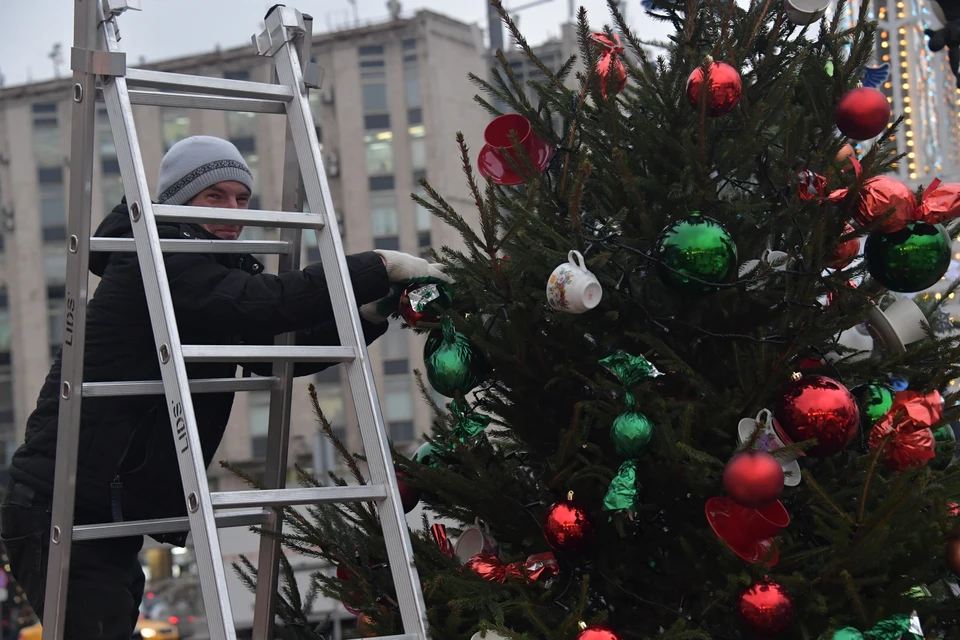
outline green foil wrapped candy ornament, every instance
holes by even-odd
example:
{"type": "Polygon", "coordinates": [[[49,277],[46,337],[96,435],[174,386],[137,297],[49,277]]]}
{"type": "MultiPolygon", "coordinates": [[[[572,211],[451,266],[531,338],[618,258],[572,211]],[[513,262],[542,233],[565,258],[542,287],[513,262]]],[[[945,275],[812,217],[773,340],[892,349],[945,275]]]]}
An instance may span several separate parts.
{"type": "Polygon", "coordinates": [[[626,411],[615,418],[611,427],[610,438],[618,454],[626,458],[636,458],[642,453],[652,438],[653,430],[653,423],[644,415],[635,411],[626,411]]]}
{"type": "Polygon", "coordinates": [[[737,253],[736,244],[726,229],[717,221],[694,212],[686,219],[673,223],[662,232],[657,242],[656,253],[660,262],[658,266],[661,279],[668,285],[681,293],[700,294],[713,291],[721,284],[728,281],[737,269],[737,253]]]}
{"type": "Polygon", "coordinates": [[[487,366],[483,356],[475,345],[465,336],[457,332],[450,317],[444,317],[440,331],[442,339],[438,341],[428,339],[424,351],[424,358],[428,381],[435,390],[443,396],[452,398],[459,394],[466,395],[485,379],[487,372],[487,366]]]}
{"type": "Polygon", "coordinates": [[[872,233],[868,235],[864,251],[865,260],[871,277],[892,291],[909,293],[924,290],[937,283],[949,268],[951,257],[951,240],[943,226],[938,224],[933,225],[923,222],[911,222],[902,229],[889,233],[872,233]]]}
{"type": "Polygon", "coordinates": [[[610,484],[603,501],[603,509],[609,511],[636,511],[638,506],[636,471],[636,461],[628,460],[622,463],[616,475],[610,484]]]}

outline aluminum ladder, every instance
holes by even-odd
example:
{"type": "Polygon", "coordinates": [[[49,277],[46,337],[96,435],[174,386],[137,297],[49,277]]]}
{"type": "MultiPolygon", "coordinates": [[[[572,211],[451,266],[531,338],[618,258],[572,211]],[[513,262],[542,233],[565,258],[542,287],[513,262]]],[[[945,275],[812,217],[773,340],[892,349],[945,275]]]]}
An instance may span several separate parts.
{"type": "MultiPolygon", "coordinates": [[[[118,48],[117,18],[127,9],[140,10],[140,0],[75,0],[74,46],[71,55],[73,101],[65,324],[55,481],[42,639],[63,639],[72,541],[189,530],[192,534],[211,639],[236,638],[217,528],[257,524],[278,532],[283,522],[274,506],[375,501],[380,516],[404,632],[382,640],[428,640],[426,612],[378,399],[308,99],[308,90],[320,87],[320,68],[310,61],[312,18],[279,4],[265,16],[265,30],[252,38],[259,55],[273,59],[275,83],[260,83],[126,68],[125,56],[118,48]],[[237,346],[181,344],[161,252],[276,253],[281,269],[299,268],[303,229],[315,231],[342,346],[330,347],[294,346],[292,334],[277,337],[276,345],[237,346]],[[287,114],[287,133],[282,212],[152,205],[132,112],[132,104],[287,114]],[[186,518],[73,526],[81,397],[165,394],[177,449],[188,514],[186,518]],[[371,475],[369,485],[315,488],[285,488],[294,361],[344,363],[371,475]],[[90,250],[137,252],[163,380],[155,381],[82,383],[90,250]],[[270,390],[271,402],[264,489],[210,493],[192,401],[192,393],[270,390]],[[91,191],[98,98],[106,104],[134,232],[134,239],[91,238],[91,191]],[[280,241],[160,240],[155,221],[226,222],[280,229],[280,241]],[[273,362],[273,376],[264,377],[188,380],[185,362],[273,362]]],[[[272,638],[281,546],[273,537],[261,537],[253,637],[265,640],[272,638]]]]}

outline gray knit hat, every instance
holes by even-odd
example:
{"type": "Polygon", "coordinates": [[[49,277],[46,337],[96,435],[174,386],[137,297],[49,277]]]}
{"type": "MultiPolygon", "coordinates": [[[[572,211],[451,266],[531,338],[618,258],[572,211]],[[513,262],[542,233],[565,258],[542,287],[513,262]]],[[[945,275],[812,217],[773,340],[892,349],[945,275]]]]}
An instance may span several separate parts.
{"type": "Polygon", "coordinates": [[[204,190],[218,183],[226,181],[238,181],[252,190],[253,186],[252,175],[244,159],[235,145],[225,140],[210,136],[192,136],[176,142],[163,157],[160,167],[157,188],[157,203],[173,205],[182,205],[204,190]]]}

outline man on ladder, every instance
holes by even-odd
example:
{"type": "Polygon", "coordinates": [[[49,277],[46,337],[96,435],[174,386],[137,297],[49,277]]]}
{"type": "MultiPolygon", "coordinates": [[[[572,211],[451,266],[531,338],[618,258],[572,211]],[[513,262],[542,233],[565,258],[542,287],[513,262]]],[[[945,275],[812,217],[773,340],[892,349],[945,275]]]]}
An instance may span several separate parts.
{"type": "MultiPolygon", "coordinates": [[[[339,345],[340,341],[321,263],[271,276],[253,256],[237,254],[174,253],[164,256],[175,310],[184,342],[208,344],[272,344],[276,335],[296,331],[299,345],[339,345]]],[[[163,395],[85,398],[82,408],[76,494],[75,524],[87,524],[178,517],[187,514],[171,425],[163,395]]],[[[58,354],[40,392],[36,409],[28,419],[25,443],[15,453],[10,469],[11,481],[3,508],[0,535],[10,557],[11,570],[39,616],[43,616],[57,437],[61,359],[58,354]]],[[[135,253],[93,253],[89,270],[102,279],[88,305],[83,379],[87,382],[159,379],[160,372],[140,269],[135,253]]],[[[78,541],[73,546],[65,629],[65,638],[128,640],[134,632],[145,579],[137,556],[143,544],[142,536],[78,541]]],[[[251,173],[239,151],[227,140],[197,135],[174,144],[161,162],[157,191],[157,204],[246,209],[253,187],[251,173]]],[[[346,257],[367,345],[387,331],[386,317],[395,310],[405,282],[450,280],[437,266],[418,257],[391,251],[370,251],[346,257]]],[[[209,466],[224,434],[234,396],[232,392],[200,394],[193,399],[205,463],[209,466]]],[[[159,223],[160,238],[236,240],[243,228],[231,224],[159,223]]],[[[234,378],[238,364],[254,374],[271,375],[271,363],[189,363],[189,378],[234,378]]],[[[101,237],[132,238],[131,218],[125,200],[104,219],[95,234],[101,237]]],[[[294,375],[307,375],[331,365],[323,363],[298,363],[294,375]]],[[[152,535],[158,541],[184,545],[186,532],[152,535]]]]}

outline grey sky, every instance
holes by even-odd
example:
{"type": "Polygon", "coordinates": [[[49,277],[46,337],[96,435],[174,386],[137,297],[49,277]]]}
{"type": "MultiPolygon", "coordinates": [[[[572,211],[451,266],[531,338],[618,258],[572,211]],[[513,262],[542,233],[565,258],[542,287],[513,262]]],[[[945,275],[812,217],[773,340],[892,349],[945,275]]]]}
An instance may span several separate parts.
{"type": "MultiPolygon", "coordinates": [[[[121,46],[136,62],[141,55],[152,61],[210,50],[217,44],[226,47],[248,43],[265,11],[275,0],[142,0],[143,12],[128,12],[121,20],[121,46]]],[[[5,76],[6,86],[53,78],[53,63],[48,56],[55,42],[63,43],[64,58],[61,73],[69,73],[69,52],[72,42],[73,0],[48,0],[38,3],[27,0],[0,0],[0,23],[3,27],[3,35],[0,39],[0,72],[5,76]]],[[[529,42],[536,44],[559,32],[559,24],[567,19],[570,0],[554,0],[519,13],[520,27],[529,42]]],[[[348,0],[286,0],[286,4],[313,16],[316,34],[352,24],[353,8],[348,0]]],[[[423,8],[450,15],[468,23],[478,23],[486,31],[486,0],[402,0],[403,15],[408,16],[418,9],[423,8]]],[[[655,37],[662,27],[645,16],[638,0],[627,2],[629,23],[644,37],[655,37]]],[[[383,20],[388,14],[385,0],[356,0],[361,20],[383,20]]],[[[606,0],[575,0],[575,5],[586,7],[595,28],[609,22],[606,0]]],[[[528,5],[531,0],[506,0],[507,8],[528,5]]]]}

